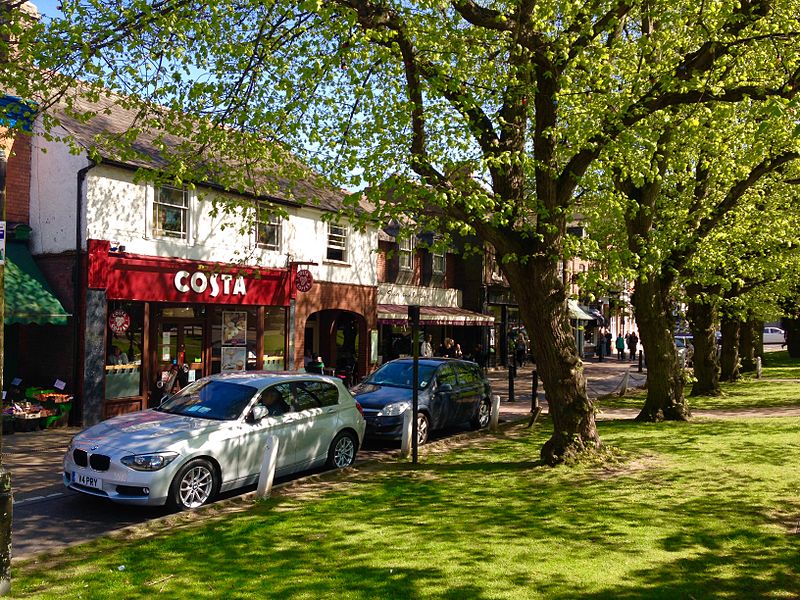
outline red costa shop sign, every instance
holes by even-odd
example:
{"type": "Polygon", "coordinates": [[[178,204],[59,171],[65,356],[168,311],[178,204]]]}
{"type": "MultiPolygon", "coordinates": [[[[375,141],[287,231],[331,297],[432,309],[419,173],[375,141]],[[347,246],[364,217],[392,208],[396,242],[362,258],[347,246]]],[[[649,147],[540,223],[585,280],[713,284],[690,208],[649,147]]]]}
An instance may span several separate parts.
{"type": "Polygon", "coordinates": [[[298,291],[303,292],[308,292],[312,288],[314,279],[312,275],[308,269],[299,269],[296,274],[296,287],[298,291]]]}
{"type": "Polygon", "coordinates": [[[223,264],[125,254],[121,255],[109,254],[108,249],[109,242],[89,240],[89,287],[95,289],[105,289],[108,299],[170,302],[280,306],[288,306],[290,297],[290,273],[288,269],[263,269],[223,264]]]}
{"type": "Polygon", "coordinates": [[[127,312],[121,309],[115,309],[109,316],[109,327],[113,333],[119,335],[124,333],[130,328],[130,317],[127,312]]]}

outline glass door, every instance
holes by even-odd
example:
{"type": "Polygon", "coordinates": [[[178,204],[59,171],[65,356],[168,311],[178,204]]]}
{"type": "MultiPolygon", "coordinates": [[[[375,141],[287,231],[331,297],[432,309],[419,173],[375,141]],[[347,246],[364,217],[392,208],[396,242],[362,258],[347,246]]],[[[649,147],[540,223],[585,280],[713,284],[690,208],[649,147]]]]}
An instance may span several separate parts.
{"type": "Polygon", "coordinates": [[[204,367],[205,328],[202,322],[194,320],[190,321],[164,318],[158,327],[156,345],[156,373],[169,389],[164,388],[164,393],[170,393],[204,376],[205,372],[204,367]]]}

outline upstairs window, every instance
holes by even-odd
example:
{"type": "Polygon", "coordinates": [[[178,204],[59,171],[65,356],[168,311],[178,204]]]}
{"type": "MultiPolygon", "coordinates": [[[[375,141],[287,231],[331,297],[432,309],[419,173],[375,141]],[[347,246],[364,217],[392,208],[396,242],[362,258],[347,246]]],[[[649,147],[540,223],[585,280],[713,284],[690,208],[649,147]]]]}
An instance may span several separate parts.
{"type": "Polygon", "coordinates": [[[413,238],[410,237],[402,239],[398,242],[399,246],[399,269],[403,271],[409,271],[413,270],[413,259],[414,249],[413,238]]]}
{"type": "Polygon", "coordinates": [[[434,275],[442,275],[445,273],[446,263],[446,255],[444,251],[433,250],[431,254],[432,266],[432,271],[434,275]]]}
{"type": "Polygon", "coordinates": [[[256,241],[259,247],[273,251],[280,251],[281,247],[281,229],[282,219],[276,215],[269,215],[259,211],[258,218],[256,224],[256,241]]]}
{"type": "Polygon", "coordinates": [[[326,258],[329,260],[336,261],[346,262],[348,258],[347,253],[348,232],[347,227],[333,224],[328,225],[328,234],[326,258]]]}
{"type": "Polygon", "coordinates": [[[158,237],[178,238],[184,240],[188,238],[188,221],[189,195],[187,190],[166,186],[162,186],[157,192],[153,207],[153,234],[158,237]]]}

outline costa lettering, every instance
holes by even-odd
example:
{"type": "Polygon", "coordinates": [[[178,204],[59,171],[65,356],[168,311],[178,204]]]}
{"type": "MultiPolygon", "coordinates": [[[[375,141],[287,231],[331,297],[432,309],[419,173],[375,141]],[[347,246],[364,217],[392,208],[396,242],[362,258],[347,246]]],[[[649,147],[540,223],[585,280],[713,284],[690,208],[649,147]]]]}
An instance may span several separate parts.
{"type": "Polygon", "coordinates": [[[229,274],[215,274],[207,275],[202,272],[195,272],[190,274],[188,271],[177,271],[174,277],[174,284],[176,289],[182,293],[188,293],[190,290],[200,295],[210,288],[210,297],[216,297],[221,293],[227,295],[237,295],[246,296],[246,290],[245,279],[241,276],[235,277],[229,274]]]}

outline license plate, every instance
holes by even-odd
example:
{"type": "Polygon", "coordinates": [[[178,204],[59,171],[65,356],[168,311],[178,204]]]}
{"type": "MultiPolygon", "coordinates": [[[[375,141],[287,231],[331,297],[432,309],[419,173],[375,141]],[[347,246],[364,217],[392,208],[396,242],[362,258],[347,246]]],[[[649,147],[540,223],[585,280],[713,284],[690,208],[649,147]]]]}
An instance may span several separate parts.
{"type": "Polygon", "coordinates": [[[98,489],[102,489],[102,484],[101,480],[97,477],[92,476],[84,473],[73,471],[72,476],[72,482],[87,487],[98,489]]]}

